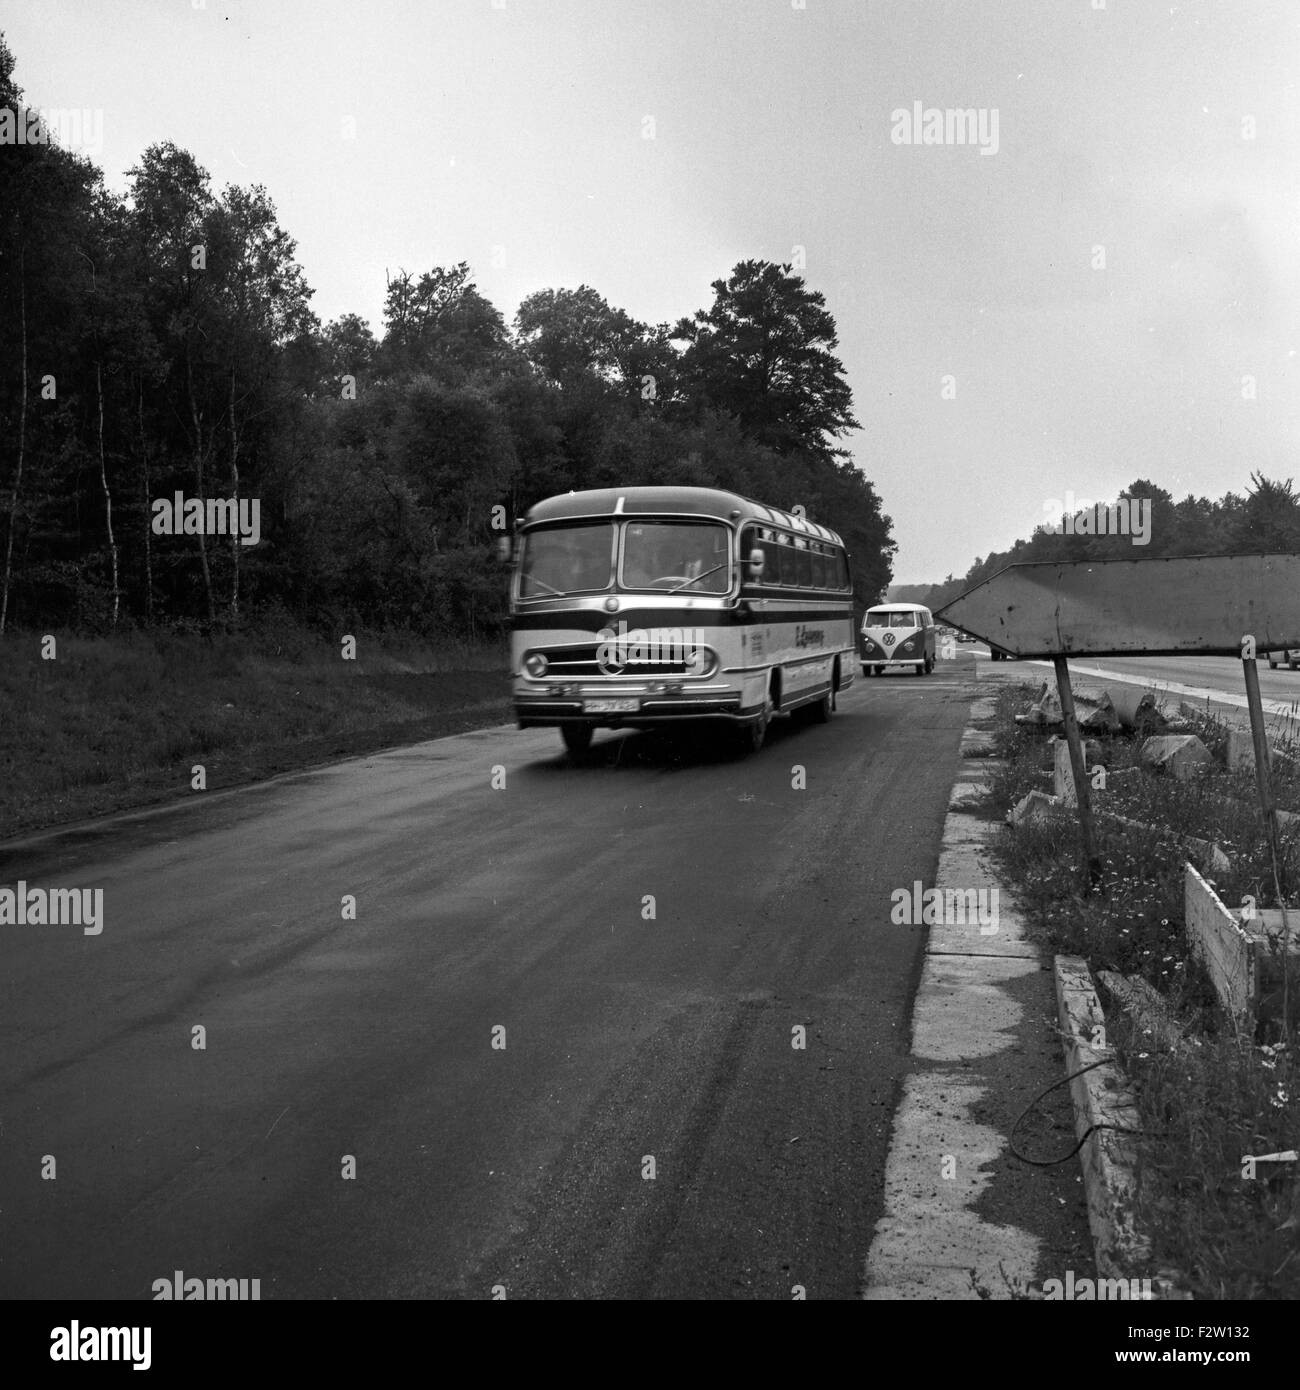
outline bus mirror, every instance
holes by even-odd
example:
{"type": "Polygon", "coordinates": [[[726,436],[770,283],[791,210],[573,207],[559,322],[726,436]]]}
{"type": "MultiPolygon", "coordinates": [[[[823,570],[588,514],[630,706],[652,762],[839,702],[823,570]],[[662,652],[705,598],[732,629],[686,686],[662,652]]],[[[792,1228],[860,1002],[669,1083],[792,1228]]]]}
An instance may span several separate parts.
{"type": "Polygon", "coordinates": [[[760,579],[764,568],[765,556],[761,548],[751,549],[748,560],[748,577],[752,580],[756,581],[760,579]]]}
{"type": "Polygon", "coordinates": [[[497,557],[500,562],[505,563],[509,562],[512,557],[512,542],[510,537],[504,535],[497,538],[497,557]]]}

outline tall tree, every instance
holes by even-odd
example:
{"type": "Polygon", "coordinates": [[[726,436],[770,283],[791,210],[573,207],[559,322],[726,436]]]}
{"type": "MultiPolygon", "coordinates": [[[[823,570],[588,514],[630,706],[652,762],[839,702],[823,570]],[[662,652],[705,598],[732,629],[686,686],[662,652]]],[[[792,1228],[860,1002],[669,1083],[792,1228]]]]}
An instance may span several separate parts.
{"type": "Polygon", "coordinates": [[[736,266],[728,279],[713,282],[714,305],[677,324],[672,337],[687,343],[682,366],[688,387],[698,401],[733,413],[751,437],[783,454],[801,450],[828,458],[842,452],[834,444],[840,435],[860,427],[852,412],[852,393],[834,349],[838,346],[836,326],[821,293],[809,290],[790,266],[747,259],[736,266]]]}
{"type": "MultiPolygon", "coordinates": [[[[238,507],[241,491],[241,462],[251,442],[247,434],[284,403],[281,385],[281,349],[316,327],[307,303],[312,294],[294,257],[297,243],[278,225],[273,204],[261,186],[247,190],[231,185],[208,215],[209,270],[216,287],[208,349],[219,359],[219,371],[224,387],[224,421],[231,496],[238,507]]],[[[227,609],[233,617],[239,611],[242,538],[232,533],[230,540],[231,578],[227,609]]]]}
{"type": "Polygon", "coordinates": [[[503,369],[511,353],[506,326],[498,310],[482,296],[470,278],[469,264],[462,262],[450,268],[436,267],[417,278],[404,270],[388,280],[384,314],[386,330],[378,356],[380,373],[394,379],[428,374],[448,384],[463,385],[477,374],[489,374],[503,369]]]}
{"type": "MultiPolygon", "coordinates": [[[[214,315],[214,286],[207,267],[211,215],[215,204],[207,173],[190,154],[169,142],[150,146],[130,172],[129,198],[146,303],[155,334],[169,363],[171,407],[182,428],[190,459],[195,495],[202,502],[209,490],[209,468],[218,447],[219,399],[213,400],[205,369],[214,315]]],[[[216,604],[206,539],[201,529],[196,536],[206,616],[210,624],[216,621],[216,604]]]]}
{"type": "Polygon", "coordinates": [[[39,511],[64,508],[69,469],[76,454],[73,411],[77,328],[84,275],[77,246],[92,215],[100,176],[90,163],[60,148],[25,105],[13,77],[14,57],[0,36],[0,119],[9,133],[0,142],[0,315],[5,339],[17,346],[5,359],[12,371],[0,372],[0,469],[5,470],[5,535],[0,581],[0,633],[9,623],[15,579],[15,549],[18,538],[39,511]],[[27,494],[33,468],[43,470],[45,489],[27,494]],[[20,143],[11,137],[20,124],[27,137],[20,143]]]}
{"type": "Polygon", "coordinates": [[[667,324],[652,328],[611,305],[592,288],[584,284],[575,289],[541,290],[523,299],[515,319],[516,336],[530,361],[550,380],[571,393],[593,379],[616,386],[636,399],[662,401],[672,396],[678,362],[667,324]]]}
{"type": "Polygon", "coordinates": [[[1261,553],[1278,552],[1295,553],[1300,550],[1300,499],[1293,490],[1292,480],[1276,481],[1265,478],[1261,472],[1251,473],[1251,486],[1232,527],[1232,542],[1236,551],[1261,553]]]}

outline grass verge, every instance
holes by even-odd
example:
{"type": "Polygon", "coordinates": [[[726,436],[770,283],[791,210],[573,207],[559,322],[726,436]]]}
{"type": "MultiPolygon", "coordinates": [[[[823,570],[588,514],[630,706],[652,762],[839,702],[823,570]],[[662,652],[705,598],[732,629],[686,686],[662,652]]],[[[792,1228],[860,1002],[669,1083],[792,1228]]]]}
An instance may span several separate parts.
{"type": "MultiPolygon", "coordinates": [[[[1153,1240],[1151,1273],[1163,1267],[1181,1270],[1195,1298],[1296,1299],[1300,1291],[1300,1164],[1246,1164],[1245,1156],[1300,1149],[1300,1077],[1294,1033],[1281,1026],[1246,1037],[1218,1008],[1212,988],[1188,947],[1183,920],[1183,864],[1190,858],[1231,906],[1252,895],[1262,907],[1275,903],[1271,862],[1254,794],[1253,776],[1214,768],[1197,782],[1182,782],[1141,769],[1134,740],[1102,739],[1096,763],[1107,769],[1107,788],[1093,793],[1094,809],[1113,811],[1150,828],[1139,829],[1097,816],[1103,879],[1094,895],[1082,895],[1078,831],[1071,814],[1054,825],[1006,829],[995,846],[1007,882],[1023,906],[1030,934],[1050,952],[1083,956],[1092,969],[1139,975],[1158,990],[1182,1028],[1177,1041],[1110,1006],[1107,1035],[1133,1084],[1141,1114],[1137,1221],[1153,1240]],[[1188,842],[1190,836],[1214,840],[1228,853],[1232,869],[1215,874],[1188,842]]],[[[1028,687],[1007,685],[998,694],[993,732],[1006,763],[991,785],[988,808],[1000,815],[1030,790],[1052,790],[1046,737],[1017,727],[1012,716],[1031,699],[1028,687]]],[[[1300,807],[1300,779],[1295,763],[1280,762],[1274,777],[1279,806],[1300,807]]],[[[1212,750],[1222,745],[1223,732],[1208,713],[1198,733],[1212,750]]],[[[1283,831],[1284,853],[1300,859],[1300,826],[1283,831]]]]}
{"type": "Polygon", "coordinates": [[[204,638],[168,632],[93,638],[55,632],[53,659],[43,658],[46,634],[11,633],[0,639],[0,837],[183,796],[190,791],[193,766],[203,764],[208,790],[238,786],[322,762],[509,721],[510,705],[505,645],[436,647],[411,637],[357,633],[356,660],[343,660],[341,644],[284,624],[204,638]]]}

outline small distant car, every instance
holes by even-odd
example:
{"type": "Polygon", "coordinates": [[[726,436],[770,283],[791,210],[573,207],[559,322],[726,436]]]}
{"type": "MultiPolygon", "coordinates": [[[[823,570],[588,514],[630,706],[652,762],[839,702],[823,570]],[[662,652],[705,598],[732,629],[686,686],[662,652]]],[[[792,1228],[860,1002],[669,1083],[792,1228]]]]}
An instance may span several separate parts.
{"type": "Polygon", "coordinates": [[[1268,653],[1268,662],[1270,669],[1277,669],[1280,664],[1285,664],[1292,671],[1300,669],[1300,649],[1285,649],[1268,653]]]}
{"type": "Polygon", "coordinates": [[[977,639],[968,633],[964,632],[959,632],[957,635],[957,641],[960,643],[974,643],[977,639]]]}

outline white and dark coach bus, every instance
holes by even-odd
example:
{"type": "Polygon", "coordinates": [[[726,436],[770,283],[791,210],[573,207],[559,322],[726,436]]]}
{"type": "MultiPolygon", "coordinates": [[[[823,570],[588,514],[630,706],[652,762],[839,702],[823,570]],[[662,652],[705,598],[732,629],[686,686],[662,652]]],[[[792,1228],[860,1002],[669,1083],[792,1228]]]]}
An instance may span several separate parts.
{"type": "Polygon", "coordinates": [[[563,494],[536,504],[517,525],[511,595],[513,701],[519,727],[557,726],[571,755],[582,757],[596,728],[649,728],[705,719],[730,727],[750,751],[761,748],[772,717],[806,708],[819,722],[830,719],[838,692],[853,683],[856,661],[852,583],[845,546],[835,533],[800,516],[716,489],[666,486],[601,489],[563,494]]]}

